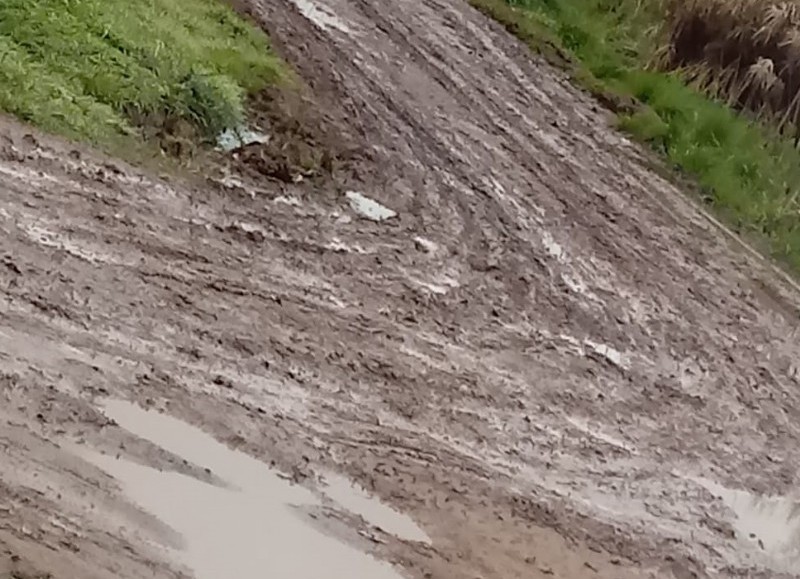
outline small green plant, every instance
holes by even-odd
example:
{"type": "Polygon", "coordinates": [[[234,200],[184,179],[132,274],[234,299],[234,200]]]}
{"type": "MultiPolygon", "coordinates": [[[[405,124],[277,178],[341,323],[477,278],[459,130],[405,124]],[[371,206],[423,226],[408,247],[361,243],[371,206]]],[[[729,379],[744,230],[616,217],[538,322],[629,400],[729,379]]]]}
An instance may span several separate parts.
{"type": "Polygon", "coordinates": [[[243,103],[244,89],[228,77],[208,71],[197,69],[190,72],[179,84],[180,95],[176,99],[179,106],[176,112],[179,116],[190,120],[200,131],[203,136],[210,138],[227,129],[237,128],[243,123],[245,114],[243,103]]]}

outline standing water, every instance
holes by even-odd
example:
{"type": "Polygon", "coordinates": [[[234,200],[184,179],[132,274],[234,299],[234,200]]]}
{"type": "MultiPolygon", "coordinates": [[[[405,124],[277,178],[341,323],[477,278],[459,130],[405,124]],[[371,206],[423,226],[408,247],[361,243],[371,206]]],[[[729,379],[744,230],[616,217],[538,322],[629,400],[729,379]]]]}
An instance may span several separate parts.
{"type": "Polygon", "coordinates": [[[793,572],[800,568],[800,501],[786,497],[777,497],[759,496],[743,490],[731,489],[706,479],[694,479],[710,492],[722,500],[735,516],[732,523],[739,541],[755,549],[768,560],[767,565],[777,572],[793,572]]]}
{"type": "Polygon", "coordinates": [[[122,459],[96,453],[86,453],[83,457],[119,480],[129,498],[143,509],[153,514],[183,536],[185,549],[173,554],[196,574],[197,579],[288,577],[295,579],[342,579],[356,577],[375,579],[397,579],[401,577],[391,566],[319,532],[299,516],[296,507],[320,505],[320,501],[311,491],[288,483],[262,463],[242,453],[231,450],[200,430],[170,416],[143,410],[128,402],[110,401],[105,405],[106,413],[124,428],[199,466],[208,468],[230,487],[222,488],[176,472],[163,472],[122,459]]]}

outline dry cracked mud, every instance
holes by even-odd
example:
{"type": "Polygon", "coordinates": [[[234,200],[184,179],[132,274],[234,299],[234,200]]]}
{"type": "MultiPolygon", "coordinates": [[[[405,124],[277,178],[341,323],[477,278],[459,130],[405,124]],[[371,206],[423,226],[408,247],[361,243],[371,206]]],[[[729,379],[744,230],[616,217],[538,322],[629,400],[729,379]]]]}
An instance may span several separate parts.
{"type": "Polygon", "coordinates": [[[0,139],[0,451],[0,577],[113,578],[213,576],[188,553],[204,557],[229,577],[283,576],[341,577],[334,564],[313,569],[312,560],[335,561],[337,544],[366,567],[349,575],[439,579],[583,578],[800,577],[800,509],[794,501],[800,452],[800,342],[796,339],[798,289],[650,169],[649,157],[613,130],[599,106],[462,0],[240,0],[235,6],[263,25],[310,86],[328,122],[359,148],[359,161],[327,183],[280,184],[242,174],[205,182],[153,176],[5,120],[0,139]],[[290,497],[259,519],[240,500],[271,486],[290,497]],[[369,513],[390,508],[415,522],[420,535],[414,539],[369,513]],[[381,222],[363,218],[350,192],[358,192],[391,210],[381,222]],[[333,476],[340,476],[338,499],[324,494],[333,476]],[[373,499],[349,494],[347,480],[360,485],[373,499]],[[232,463],[261,474],[241,477],[232,463]],[[294,536],[311,537],[308,544],[288,545],[294,536]],[[218,543],[198,529],[219,529],[218,543]],[[179,436],[201,437],[200,450],[179,436]],[[253,549],[238,549],[237,531],[253,549]],[[110,414],[108,404],[134,413],[110,414]]]}

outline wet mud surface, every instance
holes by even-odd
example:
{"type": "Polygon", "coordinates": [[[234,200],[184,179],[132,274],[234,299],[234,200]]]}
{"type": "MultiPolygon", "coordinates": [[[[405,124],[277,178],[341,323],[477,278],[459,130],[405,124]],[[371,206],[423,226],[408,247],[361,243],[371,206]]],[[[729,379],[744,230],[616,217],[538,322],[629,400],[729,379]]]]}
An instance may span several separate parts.
{"type": "Polygon", "coordinates": [[[226,446],[260,461],[296,492],[315,496],[294,510],[292,521],[361,554],[384,573],[413,578],[797,577],[800,513],[795,500],[800,443],[800,341],[796,338],[798,292],[650,170],[645,155],[609,127],[609,119],[596,105],[462,1],[297,0],[241,1],[237,7],[262,23],[311,87],[328,122],[339,125],[345,141],[359,144],[358,161],[326,183],[281,183],[244,172],[200,184],[151,176],[4,121],[0,141],[0,451],[0,577],[122,578],[203,576],[175,552],[192,553],[193,541],[126,479],[128,472],[180,476],[208,491],[236,482],[198,456],[187,456],[107,414],[107,400],[124,400],[193,425],[226,446]],[[426,542],[374,519],[346,489],[350,481],[415,523],[426,542]]]}

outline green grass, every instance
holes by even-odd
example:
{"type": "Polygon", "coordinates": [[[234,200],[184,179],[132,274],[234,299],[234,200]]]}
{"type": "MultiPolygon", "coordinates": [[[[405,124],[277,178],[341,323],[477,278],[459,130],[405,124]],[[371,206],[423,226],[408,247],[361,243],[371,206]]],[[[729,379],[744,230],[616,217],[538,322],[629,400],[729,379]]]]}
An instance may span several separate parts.
{"type": "Polygon", "coordinates": [[[270,50],[268,39],[261,31],[241,20],[221,0],[1,0],[0,5],[0,108],[46,130],[101,145],[141,139],[144,125],[180,120],[190,124],[196,135],[207,138],[244,120],[244,95],[285,78],[283,66],[270,50]]]}
{"type": "Polygon", "coordinates": [[[800,271],[800,152],[768,127],[752,122],[688,86],[676,75],[652,71],[649,66],[660,17],[659,0],[470,0],[475,7],[494,18],[536,51],[568,68],[577,82],[617,110],[621,128],[660,152],[680,171],[691,176],[700,186],[704,200],[717,208],[737,231],[764,239],[773,255],[800,271]]]}

